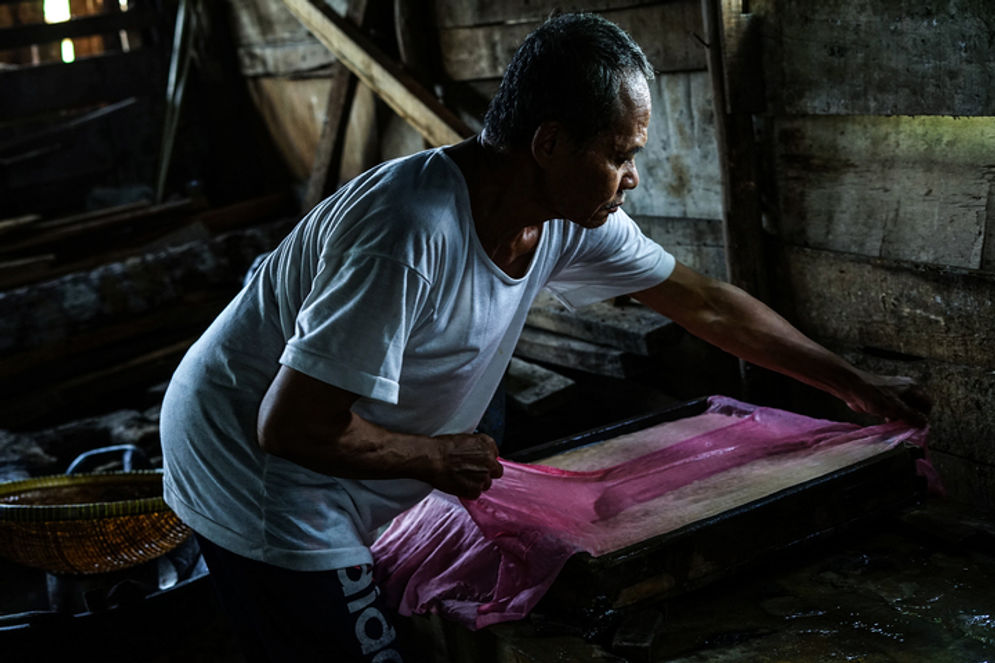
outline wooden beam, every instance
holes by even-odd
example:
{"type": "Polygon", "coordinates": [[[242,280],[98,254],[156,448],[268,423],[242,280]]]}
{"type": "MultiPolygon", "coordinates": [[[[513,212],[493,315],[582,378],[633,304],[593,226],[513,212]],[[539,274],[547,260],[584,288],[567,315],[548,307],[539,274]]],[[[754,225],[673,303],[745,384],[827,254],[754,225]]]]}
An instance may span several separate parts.
{"type": "Polygon", "coordinates": [[[122,53],[108,54],[81,59],[72,63],[53,63],[0,71],[0,118],[6,119],[83,106],[161,93],[161,67],[155,53],[149,48],[122,53]]]}
{"type": "Polygon", "coordinates": [[[36,224],[37,233],[17,241],[6,242],[0,250],[0,255],[14,255],[26,251],[35,251],[52,247],[68,241],[75,241],[85,236],[92,237],[95,233],[112,231],[140,223],[149,224],[153,219],[172,218],[188,212],[194,207],[195,203],[187,198],[135,210],[127,209],[123,211],[93,218],[88,216],[69,222],[62,219],[56,219],[36,224]]]}
{"type": "MultiPolygon", "coordinates": [[[[331,85],[326,104],[326,112],[321,134],[315,153],[314,163],[308,181],[302,205],[304,211],[309,210],[334,190],[338,183],[339,164],[348,120],[348,115],[354,100],[357,79],[341,61],[332,63],[329,75],[331,85]]],[[[362,28],[367,12],[368,0],[350,0],[346,12],[346,19],[362,28]]]]}
{"type": "Polygon", "coordinates": [[[995,52],[991,40],[995,30],[995,14],[991,0],[961,0],[957,2],[925,3],[903,1],[856,3],[851,0],[825,0],[821,2],[769,2],[764,31],[771,72],[779,78],[777,85],[770,86],[771,102],[777,112],[793,115],[908,115],[995,116],[995,52]]]}
{"type": "Polygon", "coordinates": [[[644,356],[658,355],[665,347],[674,345],[684,333],[683,329],[671,321],[648,308],[634,302],[630,302],[618,305],[612,302],[601,302],[574,310],[570,310],[550,295],[540,294],[530,309],[526,323],[533,327],[644,356]]]}
{"type": "Polygon", "coordinates": [[[786,244],[847,253],[972,269],[985,269],[985,246],[988,218],[995,215],[995,120],[987,117],[901,116],[833,116],[777,117],[770,125],[778,187],[778,234],[786,244]]]}
{"type": "Polygon", "coordinates": [[[38,388],[21,390],[4,396],[0,404],[0,426],[7,428],[36,428],[40,425],[61,423],[59,418],[77,416],[101,410],[108,401],[135,394],[157,383],[167,381],[184,354],[197,337],[193,337],[170,343],[133,357],[113,362],[106,362],[98,368],[96,365],[72,377],[49,382],[38,388]]]}
{"type": "Polygon", "coordinates": [[[992,294],[995,290],[995,275],[986,272],[923,265],[912,262],[869,258],[827,251],[786,247],[784,254],[783,292],[791,300],[783,305],[802,330],[820,340],[945,361],[995,370],[995,309],[992,305],[992,294]]]}
{"type": "Polygon", "coordinates": [[[569,378],[535,364],[513,357],[509,365],[506,377],[506,389],[508,398],[511,404],[533,416],[541,416],[567,403],[574,397],[577,390],[575,382],[569,378]]]}
{"type": "Polygon", "coordinates": [[[658,0],[647,2],[643,0],[561,0],[555,2],[537,2],[533,0],[502,0],[498,2],[491,0],[461,0],[457,3],[450,0],[432,0],[432,13],[435,18],[435,23],[441,28],[461,27],[488,24],[492,25],[530,21],[538,22],[544,20],[554,6],[563,12],[586,11],[601,11],[630,8],[635,5],[660,4],[658,0]]]}
{"type": "MultiPolygon", "coordinates": [[[[763,301],[770,302],[770,293],[760,198],[759,170],[753,131],[753,109],[746,100],[755,101],[755,97],[741,96],[737,92],[752,85],[762,86],[762,71],[746,69],[738,57],[736,37],[744,30],[732,17],[743,18],[743,0],[700,0],[707,45],[708,68],[712,83],[723,198],[723,230],[727,276],[728,281],[763,301]],[[750,73],[749,80],[736,79],[734,87],[729,85],[729,72],[745,77],[750,73]],[[740,28],[731,31],[730,26],[740,28]]],[[[756,371],[747,362],[739,361],[740,373],[745,397],[762,403],[775,388],[765,373],[756,371]]]]}
{"type": "Polygon", "coordinates": [[[116,34],[119,30],[142,29],[156,24],[158,15],[148,8],[135,9],[124,12],[120,11],[71,19],[65,22],[24,25],[0,28],[0,49],[9,49],[37,44],[59,41],[65,38],[81,37],[98,34],[116,34]]]}
{"type": "Polygon", "coordinates": [[[630,378],[644,373],[650,368],[646,359],[609,346],[601,345],[526,326],[523,330],[515,349],[515,356],[525,359],[599,375],[621,378],[630,378]]]}
{"type": "Polygon", "coordinates": [[[399,65],[385,54],[361,31],[325,4],[316,0],[283,0],[290,10],[349,70],[374,91],[400,116],[416,128],[429,143],[435,146],[453,144],[472,134],[468,127],[399,65]]]}
{"type": "Polygon", "coordinates": [[[727,66],[726,37],[723,25],[723,14],[736,11],[728,0],[702,0],[702,10],[708,45],[708,64],[711,77],[716,118],[716,129],[723,188],[723,218],[728,280],[761,299],[768,299],[769,289],[765,272],[762,222],[751,109],[732,108],[727,85],[727,66]]]}
{"type": "MultiPolygon", "coordinates": [[[[673,0],[668,2],[600,12],[603,17],[617,24],[629,33],[644,51],[651,64],[658,72],[669,72],[703,70],[707,66],[704,50],[693,36],[702,32],[699,0],[673,0]]],[[[447,78],[455,81],[476,80],[501,77],[509,61],[525,37],[542,23],[545,16],[537,16],[530,20],[518,20],[497,24],[483,22],[467,26],[439,29],[441,67],[447,78]]]]}

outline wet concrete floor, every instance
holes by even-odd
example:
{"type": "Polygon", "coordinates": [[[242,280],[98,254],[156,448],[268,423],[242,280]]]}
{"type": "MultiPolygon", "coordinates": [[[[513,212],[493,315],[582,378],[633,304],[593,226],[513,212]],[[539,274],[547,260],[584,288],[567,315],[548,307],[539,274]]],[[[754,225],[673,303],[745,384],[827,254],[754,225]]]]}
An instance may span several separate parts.
{"type": "Polygon", "coordinates": [[[700,593],[692,599],[662,607],[664,626],[642,660],[675,663],[857,662],[866,663],[978,663],[995,660],[995,520],[964,515],[962,511],[937,500],[805,552],[804,558],[785,558],[700,593]]]}

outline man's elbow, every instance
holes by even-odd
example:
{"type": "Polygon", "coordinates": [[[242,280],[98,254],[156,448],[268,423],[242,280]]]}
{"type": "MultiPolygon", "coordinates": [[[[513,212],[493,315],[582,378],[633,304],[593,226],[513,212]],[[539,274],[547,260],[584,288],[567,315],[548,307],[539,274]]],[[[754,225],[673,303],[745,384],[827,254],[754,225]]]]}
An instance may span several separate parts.
{"type": "Polygon", "coordinates": [[[287,440],[294,439],[293,433],[287,431],[286,427],[272,417],[265,416],[261,414],[257,420],[257,442],[260,449],[264,452],[278,456],[286,457],[290,451],[287,447],[287,440]]]}

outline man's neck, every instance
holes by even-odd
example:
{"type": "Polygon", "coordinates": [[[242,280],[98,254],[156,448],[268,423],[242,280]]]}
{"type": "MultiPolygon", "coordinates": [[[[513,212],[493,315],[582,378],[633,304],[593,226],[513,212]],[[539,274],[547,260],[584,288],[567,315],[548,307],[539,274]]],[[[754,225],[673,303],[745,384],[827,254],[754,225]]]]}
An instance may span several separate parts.
{"type": "Polygon", "coordinates": [[[539,241],[546,217],[540,205],[536,204],[536,187],[537,169],[528,156],[514,153],[501,153],[484,145],[475,137],[446,150],[461,170],[467,183],[475,229],[485,252],[498,267],[513,277],[520,277],[526,272],[539,241]]]}

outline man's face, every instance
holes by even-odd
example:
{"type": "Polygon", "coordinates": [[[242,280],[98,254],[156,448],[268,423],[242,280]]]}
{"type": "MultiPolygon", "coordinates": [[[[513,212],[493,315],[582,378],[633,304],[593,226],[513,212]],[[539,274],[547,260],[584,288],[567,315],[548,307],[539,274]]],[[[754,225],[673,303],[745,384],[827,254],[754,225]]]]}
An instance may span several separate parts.
{"type": "Polygon", "coordinates": [[[605,223],[609,215],[617,210],[624,201],[625,191],[636,188],[640,180],[634,161],[635,156],[647,142],[651,110],[651,100],[648,86],[643,76],[632,76],[620,91],[619,103],[621,111],[617,122],[586,145],[579,145],[568,137],[558,147],[560,151],[549,172],[550,198],[557,215],[589,228],[595,228],[605,223]]]}

